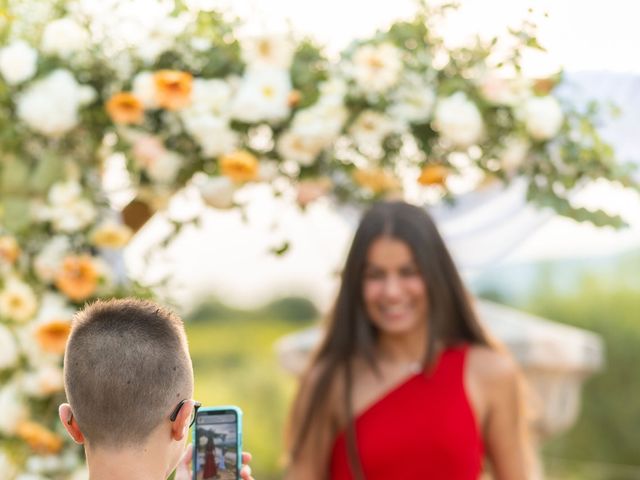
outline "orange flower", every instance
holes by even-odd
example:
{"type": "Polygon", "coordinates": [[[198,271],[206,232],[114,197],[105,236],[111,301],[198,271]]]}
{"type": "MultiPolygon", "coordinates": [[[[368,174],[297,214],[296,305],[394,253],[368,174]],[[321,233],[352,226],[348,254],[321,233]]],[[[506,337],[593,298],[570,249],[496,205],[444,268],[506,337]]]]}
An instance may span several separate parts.
{"type": "Polygon", "coordinates": [[[444,185],[449,172],[445,166],[439,165],[426,165],[422,170],[420,175],[418,179],[418,183],[425,186],[438,185],[444,185]]]}
{"type": "Polygon", "coordinates": [[[39,453],[48,454],[54,454],[59,452],[63,446],[63,442],[60,437],[43,426],[37,423],[30,421],[25,421],[20,424],[17,429],[17,433],[18,437],[25,441],[32,449],[39,453]]]}
{"type": "Polygon", "coordinates": [[[221,156],[219,161],[222,174],[228,177],[235,182],[246,182],[254,180],[257,178],[259,171],[259,164],[257,158],[252,154],[245,150],[240,150],[233,153],[221,156]]]}
{"type": "Polygon", "coordinates": [[[35,332],[36,338],[42,350],[50,353],[61,354],[64,352],[71,328],[71,323],[69,320],[59,319],[55,319],[38,326],[35,332]]]}
{"type": "Polygon", "coordinates": [[[121,92],[114,95],[107,101],[106,106],[107,113],[115,123],[128,124],[141,124],[144,118],[144,106],[140,99],[131,93],[127,92],[121,92]]]}
{"type": "Polygon", "coordinates": [[[0,236],[0,261],[4,260],[5,261],[10,264],[13,264],[18,258],[21,252],[20,248],[15,238],[11,236],[0,236]]]}
{"type": "Polygon", "coordinates": [[[98,273],[94,265],[90,256],[85,255],[79,256],[69,256],[64,259],[61,269],[56,276],[55,281],[56,287],[71,299],[77,302],[84,300],[91,296],[95,291],[98,285],[98,273]]]}
{"type": "Polygon", "coordinates": [[[169,110],[178,110],[188,105],[191,101],[192,85],[192,75],[187,72],[172,70],[159,70],[154,75],[154,81],[158,105],[169,110]]]}
{"type": "Polygon", "coordinates": [[[398,189],[400,185],[396,177],[384,170],[377,168],[372,168],[368,169],[358,169],[353,172],[353,177],[356,183],[363,187],[368,189],[375,194],[379,194],[398,189]]]}

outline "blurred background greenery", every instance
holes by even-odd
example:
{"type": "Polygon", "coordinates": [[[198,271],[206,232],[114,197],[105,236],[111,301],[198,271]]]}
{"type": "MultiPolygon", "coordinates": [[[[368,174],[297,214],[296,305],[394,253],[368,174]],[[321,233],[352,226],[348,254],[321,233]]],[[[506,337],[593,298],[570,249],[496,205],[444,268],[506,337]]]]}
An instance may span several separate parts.
{"type": "MultiPolygon", "coordinates": [[[[591,330],[602,336],[606,346],[606,369],[588,381],[583,390],[583,404],[580,419],[568,433],[546,444],[543,455],[549,478],[553,480],[640,480],[640,421],[638,369],[640,358],[640,251],[598,260],[565,260],[496,268],[475,279],[470,286],[478,296],[513,306],[551,320],[591,330]]],[[[280,478],[282,470],[282,434],[289,404],[295,390],[295,379],[278,364],[273,344],[284,335],[308,327],[317,321],[319,315],[312,303],[305,299],[293,297],[278,300],[258,310],[244,311],[230,308],[219,302],[205,302],[190,315],[187,328],[196,375],[196,397],[206,405],[237,403],[245,412],[244,448],[254,454],[253,469],[260,480],[273,480],[280,478]]]]}

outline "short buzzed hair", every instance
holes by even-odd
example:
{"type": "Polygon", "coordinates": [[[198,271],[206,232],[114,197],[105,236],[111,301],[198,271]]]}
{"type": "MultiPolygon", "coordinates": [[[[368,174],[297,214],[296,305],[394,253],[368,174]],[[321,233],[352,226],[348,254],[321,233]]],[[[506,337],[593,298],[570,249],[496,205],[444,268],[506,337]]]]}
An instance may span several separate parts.
{"type": "Polygon", "coordinates": [[[133,299],[96,301],[75,315],[64,361],[65,389],[74,416],[89,446],[116,448],[141,444],[164,419],[168,419],[172,410],[180,401],[192,397],[193,374],[182,320],[174,313],[151,302],[133,299]]]}

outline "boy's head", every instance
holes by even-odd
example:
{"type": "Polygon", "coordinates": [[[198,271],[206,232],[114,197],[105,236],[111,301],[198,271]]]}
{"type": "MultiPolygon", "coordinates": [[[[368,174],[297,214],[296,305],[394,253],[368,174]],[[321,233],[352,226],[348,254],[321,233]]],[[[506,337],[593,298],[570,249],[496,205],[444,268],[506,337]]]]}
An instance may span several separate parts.
{"type": "Polygon", "coordinates": [[[182,400],[191,400],[193,393],[193,375],[183,323],[177,315],[148,301],[126,299],[94,302],[75,316],[64,359],[65,388],[70,407],[63,405],[61,409],[61,419],[74,438],[91,448],[115,450],[130,447],[141,447],[156,433],[169,444],[171,440],[181,440],[185,437],[193,404],[186,402],[175,422],[170,420],[171,413],[182,400]],[[179,427],[178,439],[174,434],[179,427]]]}

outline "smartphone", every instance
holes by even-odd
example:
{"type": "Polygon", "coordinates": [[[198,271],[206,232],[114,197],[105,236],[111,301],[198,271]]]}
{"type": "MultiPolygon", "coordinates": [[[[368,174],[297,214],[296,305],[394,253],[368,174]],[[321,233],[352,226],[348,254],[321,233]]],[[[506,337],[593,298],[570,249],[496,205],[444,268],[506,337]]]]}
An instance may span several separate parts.
{"type": "Polygon", "coordinates": [[[242,463],[242,410],[235,406],[220,406],[218,407],[203,407],[198,410],[193,431],[194,452],[193,459],[193,480],[238,480],[242,463]]]}

